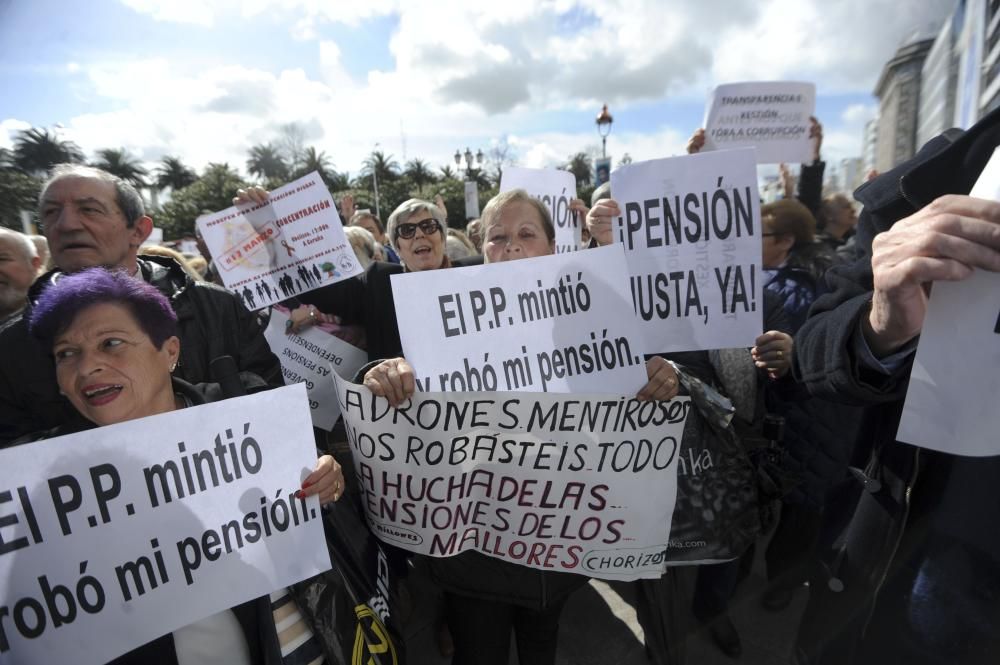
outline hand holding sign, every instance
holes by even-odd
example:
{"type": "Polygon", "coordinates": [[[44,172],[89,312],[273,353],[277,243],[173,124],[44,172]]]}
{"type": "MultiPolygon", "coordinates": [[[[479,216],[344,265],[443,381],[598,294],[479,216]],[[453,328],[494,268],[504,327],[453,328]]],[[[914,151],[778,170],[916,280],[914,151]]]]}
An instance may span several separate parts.
{"type": "Polygon", "coordinates": [[[950,196],[939,198],[920,212],[898,223],[875,239],[873,259],[875,290],[869,324],[878,353],[920,333],[920,340],[910,373],[905,404],[897,435],[900,441],[957,455],[990,456],[1000,455],[1000,416],[995,407],[995,396],[1000,389],[996,368],[1000,365],[1000,338],[996,335],[1000,296],[1000,202],[1000,152],[995,152],[969,196],[950,196]],[[939,281],[928,298],[929,281],[939,281]]]}
{"type": "MultiPolygon", "coordinates": [[[[412,396],[416,390],[415,374],[411,365],[403,358],[394,358],[383,361],[369,370],[364,377],[363,384],[375,395],[386,398],[391,406],[397,407],[412,396]]],[[[638,391],[636,398],[641,401],[663,401],[673,399],[679,392],[679,382],[673,366],[661,357],[656,356],[646,362],[646,368],[649,381],[638,391]]]]}
{"type": "Polygon", "coordinates": [[[308,497],[315,494],[319,496],[319,503],[323,505],[339,500],[345,486],[342,468],[331,455],[323,455],[318,459],[315,469],[302,482],[300,491],[296,493],[296,498],[308,497]]]}
{"type": "Polygon", "coordinates": [[[865,339],[877,356],[884,356],[899,348],[920,334],[926,315],[930,283],[934,281],[961,281],[971,277],[976,268],[1000,273],[1000,203],[964,196],[948,195],[939,198],[916,213],[894,224],[891,229],[876,236],[873,242],[872,264],[874,284],[871,312],[864,322],[865,339]]]}

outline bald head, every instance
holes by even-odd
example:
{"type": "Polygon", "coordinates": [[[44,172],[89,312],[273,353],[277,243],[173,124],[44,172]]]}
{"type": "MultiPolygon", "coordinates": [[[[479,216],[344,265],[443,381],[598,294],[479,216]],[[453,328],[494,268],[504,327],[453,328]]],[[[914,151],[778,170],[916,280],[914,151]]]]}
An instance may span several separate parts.
{"type": "Polygon", "coordinates": [[[24,305],[28,289],[34,281],[41,262],[34,244],[28,236],[11,230],[0,228],[0,317],[5,317],[21,309],[24,305]]]}

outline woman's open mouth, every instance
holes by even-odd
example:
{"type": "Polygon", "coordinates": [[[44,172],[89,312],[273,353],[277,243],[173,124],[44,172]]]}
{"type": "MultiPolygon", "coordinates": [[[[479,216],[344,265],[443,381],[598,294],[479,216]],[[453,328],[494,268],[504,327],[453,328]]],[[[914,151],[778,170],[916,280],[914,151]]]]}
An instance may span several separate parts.
{"type": "Polygon", "coordinates": [[[100,406],[109,403],[118,397],[124,387],[117,384],[96,384],[83,388],[82,393],[87,403],[93,406],[100,406]]]}

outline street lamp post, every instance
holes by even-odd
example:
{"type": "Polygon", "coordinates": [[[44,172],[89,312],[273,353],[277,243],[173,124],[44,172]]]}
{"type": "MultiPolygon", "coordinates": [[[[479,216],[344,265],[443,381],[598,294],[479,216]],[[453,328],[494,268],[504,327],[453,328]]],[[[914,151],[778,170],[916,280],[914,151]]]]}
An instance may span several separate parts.
{"type": "Polygon", "coordinates": [[[474,177],[473,164],[474,159],[478,169],[482,163],[485,156],[480,148],[474,155],[467,146],[464,154],[457,148],[454,158],[457,167],[461,168],[463,156],[466,164],[466,177],[471,180],[474,177]]]}
{"type": "Polygon", "coordinates": [[[597,116],[595,121],[597,125],[599,133],[602,139],[602,158],[606,158],[606,139],[610,132],[612,127],[613,119],[612,115],[608,111],[607,104],[604,104],[601,111],[597,116]]]}

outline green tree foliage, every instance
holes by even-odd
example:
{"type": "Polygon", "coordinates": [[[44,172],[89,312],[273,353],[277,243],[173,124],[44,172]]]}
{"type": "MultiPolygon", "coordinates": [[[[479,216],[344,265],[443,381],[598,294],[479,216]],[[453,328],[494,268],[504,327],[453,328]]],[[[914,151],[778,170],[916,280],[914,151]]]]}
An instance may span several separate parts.
{"type": "Polygon", "coordinates": [[[186,187],[196,181],[198,177],[195,171],[184,164],[178,157],[166,156],[161,160],[160,164],[156,169],[154,182],[157,188],[161,190],[169,188],[175,192],[186,187]]]}
{"type": "Polygon", "coordinates": [[[573,173],[576,179],[578,191],[586,187],[591,185],[593,178],[593,172],[592,161],[589,155],[585,152],[578,152],[569,158],[569,160],[564,166],[560,167],[573,173]]]}
{"type": "Polygon", "coordinates": [[[410,179],[417,190],[422,190],[427,185],[436,182],[436,178],[430,165],[420,159],[413,159],[407,163],[403,174],[410,179]]]}
{"type": "Polygon", "coordinates": [[[282,156],[281,149],[270,143],[266,144],[259,144],[251,147],[246,165],[247,170],[250,174],[268,182],[278,182],[288,180],[290,170],[288,165],[282,156]]]}
{"type": "Polygon", "coordinates": [[[104,149],[97,151],[97,157],[93,165],[130,183],[137,188],[147,187],[146,177],[149,173],[141,164],[138,159],[129,154],[125,148],[119,149],[104,149]]]}
{"type": "Polygon", "coordinates": [[[245,188],[248,184],[240,175],[227,164],[208,164],[202,175],[191,185],[175,192],[154,218],[155,225],[164,229],[164,239],[177,239],[188,233],[193,233],[195,220],[202,214],[219,211],[231,206],[233,197],[238,189],[245,188]]]}
{"type": "Polygon", "coordinates": [[[34,216],[37,206],[37,201],[43,179],[19,171],[13,168],[0,168],[0,225],[16,230],[21,231],[22,227],[20,211],[25,210],[30,211],[34,216]]]}
{"type": "Polygon", "coordinates": [[[335,169],[334,165],[329,157],[322,151],[318,151],[313,147],[308,147],[304,152],[300,165],[294,174],[295,178],[301,177],[315,170],[329,189],[335,184],[342,184],[346,178],[341,178],[335,169]]]}
{"type": "Polygon", "coordinates": [[[73,142],[61,139],[54,133],[46,129],[33,128],[19,132],[14,141],[13,161],[15,166],[23,172],[29,174],[41,174],[46,172],[56,164],[68,162],[77,163],[83,163],[84,155],[78,146],[73,142]]]}

